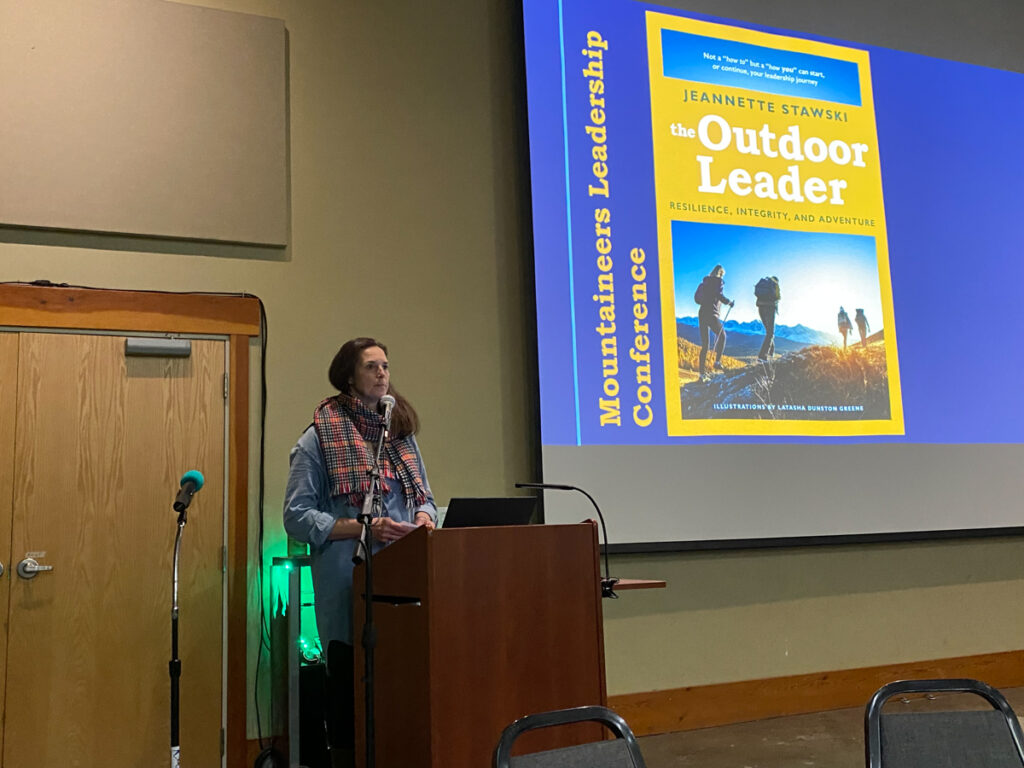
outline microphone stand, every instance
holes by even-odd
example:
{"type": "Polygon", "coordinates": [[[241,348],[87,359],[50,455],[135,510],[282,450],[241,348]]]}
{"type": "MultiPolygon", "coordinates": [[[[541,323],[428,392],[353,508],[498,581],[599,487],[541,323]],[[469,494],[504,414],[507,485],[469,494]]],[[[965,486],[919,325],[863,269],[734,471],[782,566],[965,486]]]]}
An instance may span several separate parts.
{"type": "Polygon", "coordinates": [[[169,663],[169,669],[171,689],[170,700],[170,726],[171,768],[180,768],[179,713],[180,702],[179,691],[179,683],[181,672],[181,662],[178,656],[178,618],[179,614],[178,593],[179,556],[183,530],[187,520],[187,509],[183,508],[179,511],[173,557],[171,632],[172,657],[169,663]]]}
{"type": "Polygon", "coordinates": [[[619,598],[613,589],[620,579],[610,576],[608,553],[608,537],[604,518],[598,505],[591,495],[581,488],[572,485],[539,483],[515,483],[515,488],[526,488],[575,491],[581,493],[589,499],[596,512],[602,528],[604,543],[605,574],[601,582],[601,593],[603,598],[619,598]]]}
{"type": "Polygon", "coordinates": [[[377,444],[373,462],[368,473],[371,479],[370,490],[364,497],[362,509],[357,519],[363,526],[362,538],[357,545],[353,563],[358,564],[365,560],[365,579],[364,592],[365,614],[361,643],[364,654],[364,707],[365,717],[364,726],[366,755],[365,768],[375,768],[375,682],[374,666],[377,637],[376,627],[373,622],[373,588],[372,547],[373,543],[371,527],[373,518],[383,514],[383,501],[381,492],[379,463],[383,445],[389,433],[389,420],[384,422],[377,444]]]}

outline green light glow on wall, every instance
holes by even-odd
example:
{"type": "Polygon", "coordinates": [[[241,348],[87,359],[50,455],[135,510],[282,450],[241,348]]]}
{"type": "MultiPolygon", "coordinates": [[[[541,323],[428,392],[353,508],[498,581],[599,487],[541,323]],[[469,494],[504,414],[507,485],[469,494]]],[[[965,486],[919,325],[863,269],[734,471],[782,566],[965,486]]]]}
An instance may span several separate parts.
{"type": "Polygon", "coordinates": [[[304,662],[318,662],[322,660],[323,652],[316,629],[314,601],[310,569],[302,563],[296,564],[282,557],[272,564],[269,591],[272,602],[274,619],[280,620],[286,617],[290,608],[289,587],[292,578],[298,576],[300,597],[297,608],[300,612],[297,649],[304,662]]]}

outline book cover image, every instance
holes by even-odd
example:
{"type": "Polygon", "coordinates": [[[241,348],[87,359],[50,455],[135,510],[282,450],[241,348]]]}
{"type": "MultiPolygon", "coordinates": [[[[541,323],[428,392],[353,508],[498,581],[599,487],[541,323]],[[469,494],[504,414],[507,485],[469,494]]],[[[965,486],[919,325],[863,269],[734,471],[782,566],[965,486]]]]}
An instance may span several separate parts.
{"type": "Polygon", "coordinates": [[[883,435],[904,433],[883,195],[868,54],[860,50],[651,12],[647,12],[647,25],[667,430],[669,435],[883,435]]]}

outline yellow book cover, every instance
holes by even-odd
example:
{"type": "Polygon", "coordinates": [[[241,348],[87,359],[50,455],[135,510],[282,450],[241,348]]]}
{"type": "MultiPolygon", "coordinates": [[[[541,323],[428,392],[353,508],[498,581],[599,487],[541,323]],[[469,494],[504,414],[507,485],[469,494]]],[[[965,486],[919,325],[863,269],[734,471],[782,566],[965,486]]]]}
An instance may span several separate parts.
{"type": "Polygon", "coordinates": [[[649,64],[659,270],[661,285],[666,417],[668,435],[891,435],[904,433],[882,182],[868,53],[862,50],[650,12],[646,15],[649,64]]]}

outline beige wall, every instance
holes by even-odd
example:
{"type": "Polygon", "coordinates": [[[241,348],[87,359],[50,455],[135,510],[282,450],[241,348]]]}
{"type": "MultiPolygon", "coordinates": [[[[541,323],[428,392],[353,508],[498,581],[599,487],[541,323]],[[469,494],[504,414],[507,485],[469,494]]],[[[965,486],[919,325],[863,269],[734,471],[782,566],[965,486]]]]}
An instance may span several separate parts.
{"type": "Polygon", "coordinates": [[[997,652],[1024,647],[1024,617],[1015,609],[1024,596],[1024,543],[1019,539],[989,539],[985,540],[634,556],[612,558],[612,573],[619,576],[661,578],[670,582],[666,590],[626,593],[617,601],[604,601],[608,685],[610,694],[653,690],[997,652]]]}
{"type": "MultiPolygon", "coordinates": [[[[439,3],[332,0],[222,0],[204,5],[283,18],[289,31],[292,242],[284,259],[172,254],[160,247],[113,250],[111,241],[74,239],[94,246],[0,243],[0,280],[43,279],[104,287],[251,292],[264,299],[269,319],[267,448],[267,557],[284,552],[279,510],[290,448],[320,398],[329,393],[325,367],[340,343],[351,335],[376,335],[390,345],[394,382],[418,407],[423,423],[421,442],[434,492],[442,505],[453,495],[510,494],[514,481],[534,478],[538,439],[532,347],[526,149],[516,2],[472,0],[439,3]]],[[[1024,542],[994,541],[617,557],[612,568],[620,576],[667,578],[669,589],[605,601],[609,694],[1019,648],[1024,628],[1017,607],[1024,597],[1024,542]]],[[[250,657],[258,638],[253,615],[250,657]]]]}

